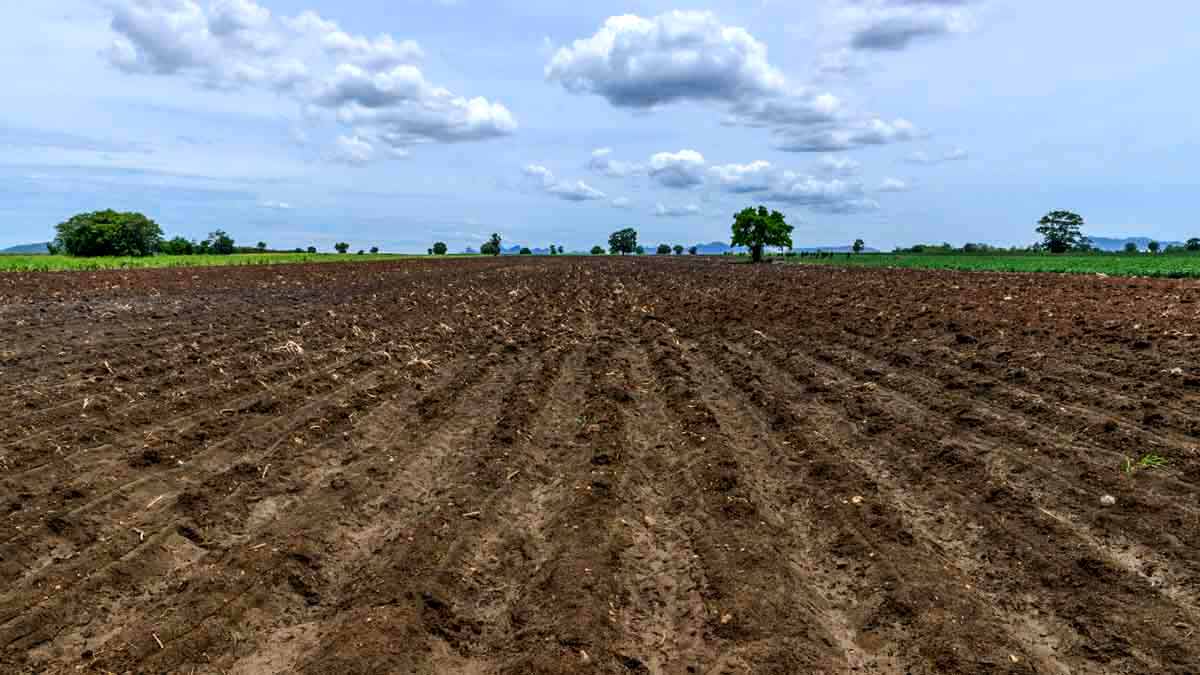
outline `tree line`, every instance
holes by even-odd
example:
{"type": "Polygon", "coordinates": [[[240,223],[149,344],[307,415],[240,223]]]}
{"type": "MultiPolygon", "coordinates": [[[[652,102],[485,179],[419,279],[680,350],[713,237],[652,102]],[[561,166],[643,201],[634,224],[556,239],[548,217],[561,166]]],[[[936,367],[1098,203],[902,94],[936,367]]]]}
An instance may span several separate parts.
{"type": "MultiPolygon", "coordinates": [[[[254,247],[241,247],[225,230],[217,229],[199,242],[178,236],[165,240],[161,226],[141,213],[126,213],[106,210],[77,215],[56,226],[56,237],[47,245],[50,253],[83,257],[173,255],[222,255],[269,252],[268,245],[260,240],[254,247]]],[[[1038,223],[1036,230],[1042,240],[1026,248],[1004,249],[980,243],[968,243],[957,249],[946,243],[939,246],[921,244],[894,250],[899,253],[953,252],[970,253],[990,253],[1018,251],[1060,253],[1097,251],[1090,239],[1083,234],[1084,219],[1076,213],[1060,210],[1048,212],[1038,223]]],[[[763,261],[767,247],[776,247],[792,256],[792,229],[783,213],[761,206],[734,213],[730,245],[747,248],[754,263],[763,261]]],[[[609,235],[607,253],[614,255],[644,255],[647,249],[638,240],[638,231],[627,226],[609,235]]],[[[1156,241],[1150,241],[1146,248],[1151,253],[1200,252],[1200,238],[1190,238],[1184,245],[1163,247],[1156,241]]],[[[661,243],[655,248],[656,255],[698,255],[698,248],[661,243]]],[[[480,248],[480,254],[497,256],[503,253],[501,234],[494,232],[480,248]]],[[[448,253],[447,243],[439,241],[428,249],[428,254],[442,256],[448,253]]],[[[856,255],[865,249],[865,241],[858,237],[850,248],[856,255]]],[[[332,247],[338,254],[347,254],[350,248],[349,243],[339,242],[332,247]]],[[[563,246],[550,244],[549,255],[565,254],[563,246]]],[[[314,245],[305,249],[296,248],[292,252],[316,254],[318,250],[314,245]]],[[[591,248],[591,255],[604,255],[607,249],[598,245],[591,248]]],[[[1131,242],[1124,247],[1127,253],[1139,252],[1137,245],[1131,242]]],[[[801,256],[822,256],[824,252],[799,252],[801,256]]],[[[523,246],[518,253],[532,256],[532,249],[523,246]]],[[[371,247],[370,254],[379,253],[379,247],[371,247]]]]}
{"type": "MultiPolygon", "coordinates": [[[[181,236],[166,239],[160,226],[153,220],[140,213],[106,210],[79,214],[56,226],[56,237],[46,245],[51,255],[63,254],[78,257],[144,257],[157,254],[170,255],[231,255],[237,253],[256,253],[279,252],[270,250],[266,242],[260,241],[253,247],[238,246],[234,238],[222,229],[217,229],[202,240],[190,240],[181,236]]],[[[339,254],[348,253],[350,245],[339,241],[333,248],[339,254]]],[[[314,245],[306,249],[296,248],[289,252],[315,254],[319,251],[314,245]]],[[[379,253],[379,247],[371,247],[370,254],[379,253]]],[[[363,249],[357,254],[366,254],[363,249]]]]}

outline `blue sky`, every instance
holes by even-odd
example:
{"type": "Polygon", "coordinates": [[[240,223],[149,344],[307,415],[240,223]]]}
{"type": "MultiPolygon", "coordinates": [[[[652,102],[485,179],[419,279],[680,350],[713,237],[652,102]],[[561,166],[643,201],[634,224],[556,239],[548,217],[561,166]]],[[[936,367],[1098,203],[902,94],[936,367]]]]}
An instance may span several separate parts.
{"type": "Polygon", "coordinates": [[[171,234],[199,237],[220,226],[246,243],[329,248],[337,240],[394,251],[422,251],[438,239],[461,251],[499,230],[508,242],[587,249],[620,227],[634,226],[645,243],[727,240],[734,211],[762,202],[788,213],[797,246],[845,244],[860,236],[879,248],[922,241],[1028,243],[1038,216],[1062,207],[1085,215],[1090,233],[1181,239],[1200,234],[1191,206],[1200,129],[1193,69],[1200,60],[1200,5],[1162,0],[1139,10],[1115,3],[952,0],[719,1],[702,4],[520,0],[57,0],[6,5],[0,25],[0,65],[8,91],[0,115],[0,246],[49,239],[55,225],[76,212],[106,208],[145,211],[171,234]]]}

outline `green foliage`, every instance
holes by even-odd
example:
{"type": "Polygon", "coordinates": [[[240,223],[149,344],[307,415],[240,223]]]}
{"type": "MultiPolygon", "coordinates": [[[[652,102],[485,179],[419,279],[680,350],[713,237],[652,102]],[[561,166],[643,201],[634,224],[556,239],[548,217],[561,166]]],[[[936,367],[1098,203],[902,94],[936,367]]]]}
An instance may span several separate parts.
{"type": "Polygon", "coordinates": [[[1200,251],[1200,238],[1189,238],[1185,244],[1185,250],[1192,252],[1200,251]]]}
{"type": "Polygon", "coordinates": [[[139,213],[120,213],[110,210],[76,215],[56,227],[57,235],[52,244],[56,249],[69,255],[83,257],[112,256],[127,256],[142,257],[152,255],[158,248],[162,238],[162,231],[158,224],[139,213]]]}
{"type": "Polygon", "coordinates": [[[499,256],[502,251],[502,239],[498,233],[493,233],[487,242],[484,243],[480,248],[480,253],[486,255],[499,256]]]}
{"type": "Polygon", "coordinates": [[[1200,278],[1200,256],[1183,253],[1176,255],[1128,255],[1121,252],[1069,252],[1065,254],[1053,254],[1043,251],[1013,250],[997,250],[972,254],[959,251],[943,252],[939,248],[926,249],[924,253],[912,253],[911,249],[890,253],[865,253],[848,259],[844,257],[834,258],[831,254],[809,253],[788,260],[802,264],[834,264],[852,266],[1014,272],[1047,272],[1176,278],[1200,278]]]}
{"type": "Polygon", "coordinates": [[[1035,231],[1043,237],[1042,246],[1051,253],[1060,254],[1076,248],[1082,245],[1090,248],[1090,242],[1082,233],[1081,229],[1084,224],[1084,218],[1072,212],[1059,210],[1050,212],[1041,219],[1035,231]]]}
{"type": "Polygon", "coordinates": [[[197,254],[187,255],[172,255],[160,254],[144,257],[75,257],[63,255],[0,255],[0,274],[11,271],[24,272],[47,271],[92,271],[113,269],[168,268],[202,266],[234,266],[303,263],[343,263],[384,260],[397,260],[406,257],[386,254],[355,256],[337,256],[301,253],[236,253],[232,255],[197,254]]]}
{"type": "Polygon", "coordinates": [[[592,247],[591,252],[590,250],[591,255],[604,255],[605,251],[603,247],[597,245],[592,247]]]}
{"type": "Polygon", "coordinates": [[[624,228],[611,234],[609,240],[609,250],[614,255],[618,254],[622,255],[634,253],[640,248],[637,243],[637,232],[632,228],[624,228]]]}
{"type": "Polygon", "coordinates": [[[259,252],[265,252],[268,246],[266,242],[261,241],[256,244],[256,248],[257,248],[259,252]]]}
{"type": "Polygon", "coordinates": [[[532,255],[532,251],[530,248],[526,247],[522,247],[519,252],[520,255],[532,255]]]}
{"type": "Polygon", "coordinates": [[[307,253],[310,254],[317,254],[318,250],[317,247],[313,246],[309,246],[308,248],[307,246],[307,253]]]}
{"type": "Polygon", "coordinates": [[[664,243],[662,243],[657,246],[656,253],[658,255],[670,255],[672,251],[671,246],[664,243]]]}
{"type": "Polygon", "coordinates": [[[432,250],[434,255],[442,256],[446,255],[448,251],[448,247],[446,243],[438,241],[434,244],[432,250]]]}
{"type": "Polygon", "coordinates": [[[757,210],[753,208],[747,208],[735,215],[735,219],[732,228],[732,246],[745,246],[749,248],[754,262],[761,262],[765,246],[792,247],[791,234],[794,228],[787,224],[784,215],[777,211],[769,211],[763,206],[759,206],[757,210]]]}
{"type": "Polygon", "coordinates": [[[49,255],[61,255],[61,246],[56,244],[53,242],[49,242],[46,244],[47,250],[49,255]]]}
{"type": "Polygon", "coordinates": [[[1161,245],[1158,241],[1152,241],[1147,244],[1147,248],[1150,253],[1155,254],[1160,251],[1161,245]]]}
{"type": "Polygon", "coordinates": [[[208,252],[217,255],[230,255],[236,252],[235,241],[227,233],[222,230],[217,230],[211,233],[206,241],[208,244],[208,252]]]}
{"type": "Polygon", "coordinates": [[[553,244],[549,245],[549,254],[553,256],[560,254],[560,248],[553,244]]]}
{"type": "Polygon", "coordinates": [[[378,254],[380,250],[378,246],[372,246],[370,249],[370,253],[373,255],[378,254]]]}
{"type": "Polygon", "coordinates": [[[344,242],[340,242],[335,244],[334,248],[338,254],[343,254],[347,253],[350,247],[348,243],[344,242]]]}
{"type": "Polygon", "coordinates": [[[1126,457],[1123,466],[1125,473],[1131,475],[1142,470],[1165,467],[1168,463],[1167,459],[1155,454],[1146,454],[1140,458],[1137,462],[1133,462],[1130,458],[1126,457]]]}
{"type": "Polygon", "coordinates": [[[1124,253],[1134,254],[1139,252],[1138,245],[1134,242],[1127,242],[1124,246],[1124,253]]]}
{"type": "Polygon", "coordinates": [[[859,238],[853,242],[852,249],[855,254],[861,253],[865,248],[865,243],[863,239],[859,238]]]}
{"type": "Polygon", "coordinates": [[[166,255],[192,255],[196,253],[197,245],[191,241],[181,236],[177,236],[169,240],[162,242],[159,247],[159,252],[166,255]]]}
{"type": "Polygon", "coordinates": [[[685,248],[681,245],[677,244],[673,247],[673,251],[676,256],[682,256],[685,248]]]}
{"type": "Polygon", "coordinates": [[[640,256],[645,254],[645,247],[641,245],[637,245],[634,251],[635,254],[640,256]]]}
{"type": "Polygon", "coordinates": [[[689,255],[698,255],[698,247],[696,246],[691,246],[688,250],[689,255]]]}

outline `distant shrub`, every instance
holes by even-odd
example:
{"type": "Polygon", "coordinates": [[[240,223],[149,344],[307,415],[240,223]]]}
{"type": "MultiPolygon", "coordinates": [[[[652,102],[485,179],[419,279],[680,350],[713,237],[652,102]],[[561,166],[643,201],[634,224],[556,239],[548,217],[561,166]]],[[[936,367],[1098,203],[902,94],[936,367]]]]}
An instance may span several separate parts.
{"type": "Polygon", "coordinates": [[[532,255],[532,251],[530,248],[526,247],[522,247],[519,252],[520,255],[532,255]]]}
{"type": "Polygon", "coordinates": [[[439,256],[446,255],[448,251],[447,245],[443,242],[438,242],[434,243],[432,250],[433,254],[439,256]]]}
{"type": "Polygon", "coordinates": [[[370,253],[373,254],[378,254],[380,250],[378,246],[374,246],[370,248],[370,253]]]}
{"type": "Polygon", "coordinates": [[[318,250],[315,246],[310,246],[308,247],[307,248],[307,253],[311,254],[315,254],[319,251],[318,250]]]}
{"type": "Polygon", "coordinates": [[[336,243],[334,247],[336,252],[339,254],[343,254],[347,253],[350,247],[348,243],[344,242],[336,243]]]}
{"type": "Polygon", "coordinates": [[[196,251],[197,245],[182,236],[177,236],[169,240],[162,242],[159,247],[160,252],[167,255],[193,255],[196,251]]]}
{"type": "Polygon", "coordinates": [[[597,245],[592,247],[591,252],[590,250],[591,255],[604,255],[605,251],[602,247],[597,245]]]}
{"type": "Polygon", "coordinates": [[[656,249],[656,255],[670,255],[672,251],[670,245],[664,243],[658,245],[656,249]]]}

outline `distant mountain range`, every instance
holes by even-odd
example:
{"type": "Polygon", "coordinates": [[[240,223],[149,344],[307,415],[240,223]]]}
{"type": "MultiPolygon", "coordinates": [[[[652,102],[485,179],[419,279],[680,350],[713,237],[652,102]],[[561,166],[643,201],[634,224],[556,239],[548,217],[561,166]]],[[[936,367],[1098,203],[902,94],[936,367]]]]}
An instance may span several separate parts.
{"type": "Polygon", "coordinates": [[[33,243],[14,246],[0,250],[0,254],[18,254],[22,255],[39,254],[48,254],[47,243],[33,243]]]}
{"type": "MultiPolygon", "coordinates": [[[[1137,245],[1139,250],[1146,251],[1149,242],[1154,240],[1148,237],[1135,237],[1117,238],[1099,237],[1091,236],[1090,239],[1093,245],[1097,248],[1104,251],[1121,251],[1125,249],[1126,244],[1131,242],[1137,245]]],[[[1158,241],[1163,249],[1169,246],[1184,246],[1183,242],[1171,241],[1158,241]]]]}

